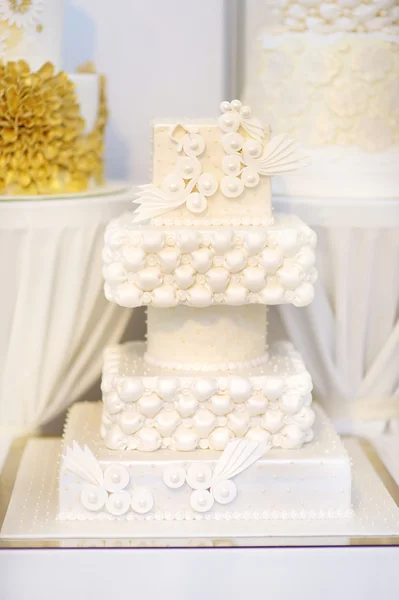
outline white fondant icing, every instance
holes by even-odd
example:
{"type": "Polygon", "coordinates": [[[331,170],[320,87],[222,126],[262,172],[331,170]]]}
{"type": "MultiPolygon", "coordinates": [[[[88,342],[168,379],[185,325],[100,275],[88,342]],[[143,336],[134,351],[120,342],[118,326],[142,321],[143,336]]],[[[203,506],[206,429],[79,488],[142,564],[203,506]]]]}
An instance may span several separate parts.
{"type": "Polygon", "coordinates": [[[273,225],[266,229],[260,228],[201,230],[197,232],[181,229],[169,229],[155,232],[159,235],[154,237],[152,228],[133,226],[130,217],[126,215],[111,223],[106,233],[105,241],[107,252],[103,254],[104,264],[105,290],[108,299],[125,306],[137,306],[150,303],[158,308],[183,304],[200,307],[218,304],[237,306],[253,303],[291,303],[297,306],[304,306],[313,299],[312,287],[316,277],[314,266],[314,248],[316,241],[315,233],[299,220],[291,216],[279,216],[273,225]],[[130,245],[130,236],[133,232],[136,236],[136,247],[130,245]],[[147,232],[151,232],[150,245],[146,242],[147,232]],[[153,248],[161,248],[157,253],[153,248]],[[254,298],[253,293],[260,294],[254,298]],[[292,294],[284,293],[292,290],[292,294]]]}

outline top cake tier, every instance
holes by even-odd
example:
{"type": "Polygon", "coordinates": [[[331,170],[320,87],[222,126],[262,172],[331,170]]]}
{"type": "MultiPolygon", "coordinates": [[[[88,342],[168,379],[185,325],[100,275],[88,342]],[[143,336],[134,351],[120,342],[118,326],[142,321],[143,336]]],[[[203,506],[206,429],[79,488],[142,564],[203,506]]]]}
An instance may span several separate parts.
{"type": "Polygon", "coordinates": [[[107,114],[104,79],[95,73],[92,64],[81,67],[78,73],[71,75],[61,71],[61,59],[64,0],[0,0],[0,196],[54,195],[78,193],[103,183],[103,140],[107,114]]]}
{"type": "Polygon", "coordinates": [[[271,222],[271,194],[270,177],[276,174],[295,169],[300,165],[302,157],[296,143],[283,134],[271,138],[269,128],[252,116],[250,108],[237,100],[221,103],[221,115],[218,120],[176,121],[153,122],[153,184],[141,186],[136,200],[139,206],[134,215],[133,222],[150,221],[153,226],[182,225],[188,227],[201,225],[231,225],[231,219],[238,218],[246,225],[259,224],[259,219],[264,224],[271,222]]]}

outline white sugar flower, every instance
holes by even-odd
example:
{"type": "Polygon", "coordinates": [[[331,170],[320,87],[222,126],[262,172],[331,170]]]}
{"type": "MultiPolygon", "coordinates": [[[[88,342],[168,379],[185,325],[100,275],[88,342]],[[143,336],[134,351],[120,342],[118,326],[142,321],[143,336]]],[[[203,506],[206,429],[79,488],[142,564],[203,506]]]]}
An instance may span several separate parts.
{"type": "Polygon", "coordinates": [[[220,185],[222,193],[227,197],[231,198],[235,198],[241,195],[244,189],[244,184],[242,180],[237,177],[231,176],[225,176],[222,180],[220,185]]]}
{"type": "Polygon", "coordinates": [[[162,191],[167,194],[171,196],[178,196],[184,191],[185,187],[185,183],[183,179],[177,175],[171,174],[164,179],[162,186],[162,191]]]}
{"type": "Polygon", "coordinates": [[[241,179],[246,187],[255,187],[259,184],[260,178],[260,177],[257,171],[254,167],[247,167],[245,168],[244,168],[241,175],[241,179]]]}
{"type": "Polygon", "coordinates": [[[218,183],[215,176],[213,174],[205,173],[200,176],[197,184],[197,188],[200,193],[204,196],[208,197],[213,195],[217,191],[218,187],[218,183]]]}
{"type": "Polygon", "coordinates": [[[236,111],[232,110],[222,114],[219,118],[218,123],[220,128],[223,132],[228,133],[237,131],[241,124],[241,117],[236,111]]]}
{"type": "Polygon", "coordinates": [[[227,175],[232,175],[236,176],[241,172],[242,166],[241,160],[240,156],[236,155],[228,155],[223,158],[222,165],[223,172],[227,175]]]}
{"type": "Polygon", "coordinates": [[[38,22],[44,7],[43,0],[0,0],[0,20],[8,22],[8,25],[14,25],[19,28],[25,29],[33,25],[38,22]]]}
{"type": "Polygon", "coordinates": [[[223,148],[227,154],[233,154],[238,152],[242,149],[244,142],[244,138],[240,134],[235,132],[232,132],[227,134],[222,137],[222,144],[223,148]]]}
{"type": "Polygon", "coordinates": [[[190,212],[197,213],[201,213],[205,211],[207,207],[207,200],[203,195],[198,192],[192,192],[188,197],[186,203],[187,208],[190,212]]]}
{"type": "Polygon", "coordinates": [[[191,179],[199,177],[201,173],[201,163],[197,158],[193,157],[180,157],[177,162],[176,169],[177,175],[184,179],[191,179]]]}
{"type": "Polygon", "coordinates": [[[183,140],[182,145],[184,152],[189,156],[194,156],[192,157],[200,156],[204,152],[205,148],[205,142],[202,136],[198,134],[194,133],[189,133],[184,136],[183,140]]]}

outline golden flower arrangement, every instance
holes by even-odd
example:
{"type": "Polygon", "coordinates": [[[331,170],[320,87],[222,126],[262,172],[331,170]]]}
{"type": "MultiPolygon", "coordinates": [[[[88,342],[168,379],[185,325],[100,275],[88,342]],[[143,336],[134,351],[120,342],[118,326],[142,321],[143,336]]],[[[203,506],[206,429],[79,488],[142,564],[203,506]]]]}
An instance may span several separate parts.
{"type": "Polygon", "coordinates": [[[92,132],[84,134],[84,124],[74,90],[74,85],[65,72],[55,73],[54,66],[50,63],[46,63],[36,72],[31,72],[29,65],[23,61],[0,64],[0,193],[30,195],[80,192],[86,189],[93,180],[97,185],[103,181],[103,145],[104,133],[107,117],[107,107],[105,89],[105,79],[101,77],[99,108],[96,122],[92,132]]]}

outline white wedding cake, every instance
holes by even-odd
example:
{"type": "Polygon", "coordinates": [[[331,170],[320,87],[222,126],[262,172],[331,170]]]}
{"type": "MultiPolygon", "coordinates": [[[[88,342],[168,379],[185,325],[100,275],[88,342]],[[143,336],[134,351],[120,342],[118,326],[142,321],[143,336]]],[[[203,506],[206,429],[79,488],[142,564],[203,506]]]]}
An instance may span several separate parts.
{"type": "Polygon", "coordinates": [[[287,303],[303,307],[313,300],[315,233],[294,216],[272,216],[270,177],[302,167],[304,158],[297,144],[285,134],[274,136],[240,101],[222,102],[219,119],[153,122],[153,182],[139,189],[136,210],[110,223],[106,231],[103,255],[106,298],[125,307],[147,306],[147,341],[129,343],[106,349],[102,381],[103,403],[80,403],[71,408],[65,429],[59,480],[59,519],[200,520],[319,519],[345,517],[351,514],[351,473],[348,455],[323,412],[311,406],[312,380],[300,357],[290,343],[267,344],[267,305],[287,303]]]}
{"type": "Polygon", "coordinates": [[[275,132],[285,131],[303,143],[310,160],[306,169],[275,178],[274,192],[280,195],[339,200],[397,198],[399,185],[399,4],[396,0],[250,0],[246,3],[249,19],[254,22],[255,43],[247,49],[249,67],[246,71],[243,98],[250,103],[259,116],[271,123],[275,132]]]}

